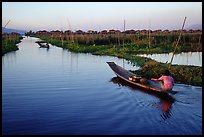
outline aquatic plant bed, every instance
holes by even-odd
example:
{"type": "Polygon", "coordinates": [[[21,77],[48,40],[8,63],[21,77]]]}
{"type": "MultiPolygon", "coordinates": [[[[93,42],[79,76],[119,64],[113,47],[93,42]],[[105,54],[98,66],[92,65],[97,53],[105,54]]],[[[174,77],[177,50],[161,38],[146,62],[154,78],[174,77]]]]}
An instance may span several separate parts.
{"type": "Polygon", "coordinates": [[[23,37],[19,38],[15,38],[17,39],[11,41],[11,40],[2,39],[2,56],[7,53],[10,52],[15,51],[19,49],[16,44],[20,43],[22,38],[23,37]]]}
{"type": "MultiPolygon", "coordinates": [[[[62,43],[61,40],[57,39],[43,39],[43,40],[56,46],[61,47],[67,49],[72,52],[79,53],[90,53],[94,55],[104,55],[113,56],[121,58],[123,58],[129,61],[134,65],[136,65],[140,67],[140,69],[131,72],[140,75],[147,78],[152,78],[152,77],[156,78],[160,77],[163,70],[168,68],[169,64],[163,63],[158,62],[150,58],[137,56],[137,54],[141,53],[145,54],[152,53],[167,53],[167,51],[162,51],[162,50],[158,48],[150,49],[146,48],[142,48],[137,50],[133,50],[131,46],[125,45],[126,46],[105,45],[79,45],[74,43],[70,43],[66,41],[62,43]]],[[[170,69],[170,71],[172,74],[176,83],[180,83],[192,85],[197,86],[202,86],[202,67],[197,66],[181,65],[172,65],[170,69]]]]}

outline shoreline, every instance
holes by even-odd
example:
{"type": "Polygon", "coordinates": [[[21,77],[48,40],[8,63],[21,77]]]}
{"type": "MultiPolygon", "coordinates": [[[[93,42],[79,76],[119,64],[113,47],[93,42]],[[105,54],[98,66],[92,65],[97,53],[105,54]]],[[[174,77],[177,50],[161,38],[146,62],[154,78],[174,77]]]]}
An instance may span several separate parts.
{"type": "MultiPolygon", "coordinates": [[[[161,76],[161,72],[165,69],[167,69],[169,64],[158,62],[150,58],[137,56],[137,54],[135,53],[129,53],[126,49],[124,53],[121,49],[114,46],[109,46],[105,45],[101,46],[92,45],[86,46],[82,46],[77,44],[71,43],[64,43],[64,45],[62,45],[60,40],[56,39],[45,39],[38,37],[39,38],[53,45],[67,49],[72,52],[79,53],[90,53],[93,55],[103,55],[112,56],[125,59],[131,62],[131,64],[135,65],[140,67],[141,69],[133,71],[132,72],[138,75],[142,75],[143,77],[150,78],[157,78],[161,76]]],[[[194,86],[202,86],[202,67],[189,65],[173,65],[172,63],[170,70],[170,71],[173,76],[176,83],[186,84],[194,86]]]]}

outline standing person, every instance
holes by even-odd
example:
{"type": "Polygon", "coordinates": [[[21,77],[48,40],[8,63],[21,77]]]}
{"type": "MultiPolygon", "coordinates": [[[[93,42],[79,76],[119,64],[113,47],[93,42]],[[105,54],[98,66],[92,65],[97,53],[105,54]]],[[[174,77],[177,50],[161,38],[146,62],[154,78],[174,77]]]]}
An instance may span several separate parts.
{"type": "Polygon", "coordinates": [[[174,85],[174,79],[172,77],[170,72],[168,71],[170,70],[165,70],[163,75],[159,78],[158,79],[152,78],[151,80],[163,81],[163,84],[161,84],[162,88],[162,90],[167,91],[173,90],[172,89],[174,85]]]}

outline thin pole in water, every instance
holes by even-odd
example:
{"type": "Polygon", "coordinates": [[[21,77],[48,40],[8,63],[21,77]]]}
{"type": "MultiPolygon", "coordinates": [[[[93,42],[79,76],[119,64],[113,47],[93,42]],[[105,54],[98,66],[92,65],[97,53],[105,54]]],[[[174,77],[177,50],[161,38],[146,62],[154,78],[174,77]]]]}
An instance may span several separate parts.
{"type": "MultiPolygon", "coordinates": [[[[6,27],[10,21],[10,19],[3,28],[2,31],[2,35],[3,33],[3,32],[6,27]]],[[[8,38],[7,37],[7,33],[6,36],[6,45],[7,47],[7,42],[8,38]]]]}
{"type": "Polygon", "coordinates": [[[149,22],[149,28],[148,35],[149,47],[148,47],[150,50],[150,19],[149,22]]]}
{"type": "Polygon", "coordinates": [[[69,19],[68,20],[68,16],[67,19],[70,31],[71,31],[70,34],[70,40],[73,45],[74,42],[72,32],[72,30],[69,19]]]}
{"type": "Polygon", "coordinates": [[[177,46],[181,37],[181,34],[183,30],[185,23],[187,17],[185,17],[182,27],[181,32],[180,31],[179,37],[177,41],[176,46],[175,46],[173,54],[169,65],[169,69],[170,69],[173,59],[177,46]]]}
{"type": "Polygon", "coordinates": [[[10,19],[3,28],[2,31],[3,32],[5,28],[8,24],[10,21],[10,19]]]}
{"type": "MultiPolygon", "coordinates": [[[[125,19],[124,21],[124,33],[123,38],[124,36],[123,41],[123,50],[124,50],[124,45],[125,33],[125,19]]],[[[123,58],[123,69],[124,67],[124,56],[123,58]]],[[[124,51],[123,51],[123,52],[124,52],[124,51]]]]}

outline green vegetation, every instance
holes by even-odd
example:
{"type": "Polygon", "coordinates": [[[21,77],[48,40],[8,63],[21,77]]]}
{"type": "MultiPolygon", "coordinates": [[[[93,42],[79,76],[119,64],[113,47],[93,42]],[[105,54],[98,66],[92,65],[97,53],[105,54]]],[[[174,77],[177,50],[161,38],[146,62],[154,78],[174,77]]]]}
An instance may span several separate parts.
{"type": "MultiPolygon", "coordinates": [[[[95,39],[90,37],[86,39],[85,36],[80,38],[75,38],[73,43],[69,38],[69,40],[57,38],[52,38],[48,36],[44,36],[38,37],[43,40],[54,45],[67,49],[70,51],[78,53],[91,53],[95,55],[104,55],[115,56],[121,58],[127,59],[134,65],[140,66],[140,69],[132,72],[141,75],[147,78],[152,78],[152,77],[156,78],[160,77],[163,70],[168,68],[169,64],[161,63],[156,61],[145,57],[140,57],[136,54],[151,53],[166,53],[173,52],[174,48],[174,43],[178,37],[178,34],[174,35],[169,35],[165,34],[163,35],[155,35],[151,36],[151,43],[154,44],[149,44],[147,35],[132,35],[124,37],[124,46],[122,45],[123,41],[122,36],[121,38],[115,37],[118,35],[109,36],[100,38],[96,37],[95,39]],[[132,37],[137,37],[138,40],[133,39],[132,37]]],[[[170,70],[175,80],[175,82],[199,86],[203,85],[202,84],[202,67],[182,65],[172,65],[170,70]]],[[[202,40],[201,38],[202,34],[184,34],[181,39],[181,41],[177,48],[177,53],[185,51],[202,51],[202,40]]]]}
{"type": "MultiPolygon", "coordinates": [[[[176,83],[183,83],[193,85],[201,86],[202,84],[202,67],[193,66],[179,65],[172,65],[172,68],[171,66],[170,71],[172,74],[176,83]]],[[[168,68],[168,64],[163,63],[159,63],[153,60],[145,62],[141,69],[132,72],[138,74],[149,79],[152,78],[159,78],[166,68],[167,70],[168,68]]]]}
{"type": "Polygon", "coordinates": [[[14,37],[16,38],[11,38],[5,39],[7,38],[2,38],[2,56],[7,53],[13,51],[15,51],[19,49],[16,45],[17,44],[21,41],[22,37],[14,37]]]}
{"type": "MultiPolygon", "coordinates": [[[[118,50],[122,50],[131,54],[146,53],[166,53],[173,52],[175,45],[179,35],[179,32],[173,32],[169,33],[161,33],[151,34],[150,36],[147,34],[84,34],[66,35],[62,35],[61,37],[46,35],[47,34],[41,35],[37,35],[32,34],[33,36],[40,37],[40,38],[55,44],[58,46],[65,48],[70,48],[66,45],[74,44],[72,43],[70,42],[72,38],[76,46],[77,45],[81,47],[79,48],[84,48],[85,46],[89,46],[90,51],[92,51],[91,46],[102,46],[113,47],[118,50]]],[[[202,33],[184,33],[181,37],[179,44],[176,51],[178,53],[183,52],[202,51],[202,33]]],[[[75,48],[74,51],[78,52],[75,48]]]]}

